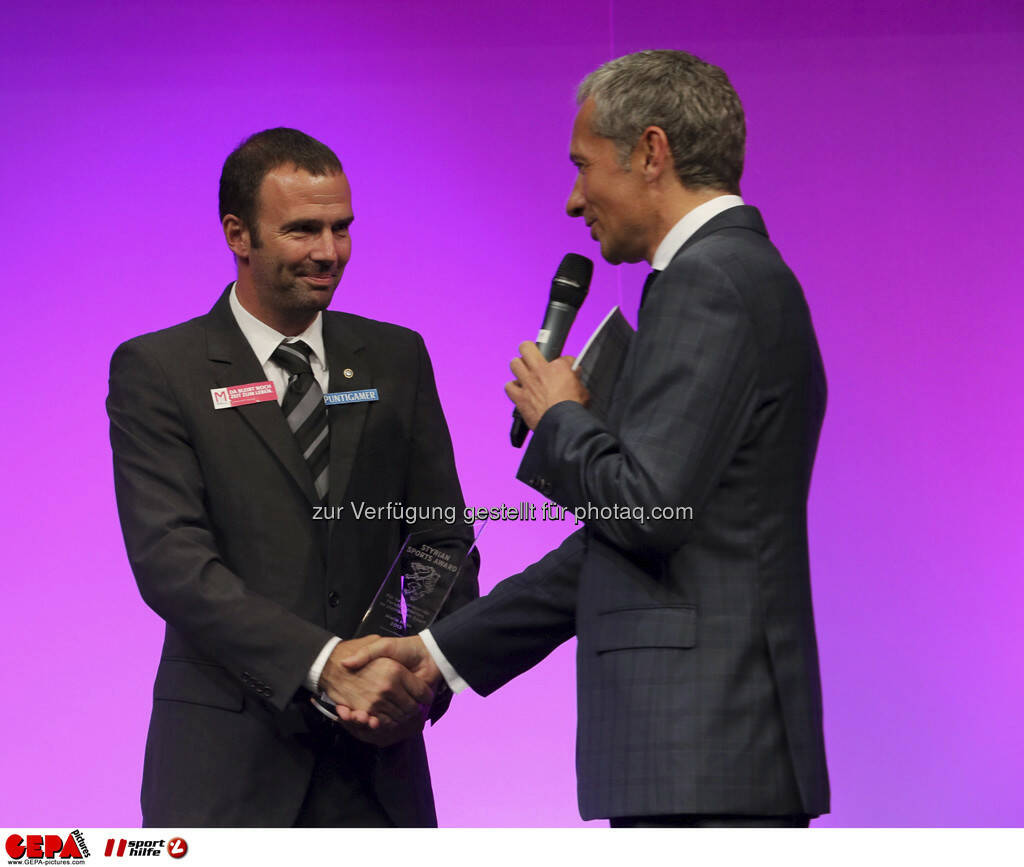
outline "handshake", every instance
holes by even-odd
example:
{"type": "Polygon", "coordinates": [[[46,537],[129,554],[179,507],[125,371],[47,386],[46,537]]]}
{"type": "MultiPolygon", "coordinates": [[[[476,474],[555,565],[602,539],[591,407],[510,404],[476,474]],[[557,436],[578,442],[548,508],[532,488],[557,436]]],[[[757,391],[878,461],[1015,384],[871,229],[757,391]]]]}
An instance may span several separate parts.
{"type": "Polygon", "coordinates": [[[428,716],[437,690],[443,683],[442,675],[419,636],[391,638],[371,635],[338,643],[324,666],[319,686],[335,704],[340,725],[357,739],[379,746],[389,746],[420,732],[428,716]]]}

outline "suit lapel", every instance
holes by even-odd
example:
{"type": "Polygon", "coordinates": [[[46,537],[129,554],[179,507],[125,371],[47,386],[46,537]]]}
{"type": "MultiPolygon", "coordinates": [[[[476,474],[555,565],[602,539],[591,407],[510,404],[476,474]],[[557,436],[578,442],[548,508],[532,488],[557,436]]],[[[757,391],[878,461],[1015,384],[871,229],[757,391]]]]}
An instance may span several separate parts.
{"type": "Polygon", "coordinates": [[[718,214],[699,228],[680,248],[673,257],[673,259],[681,254],[698,241],[716,231],[732,228],[741,228],[751,230],[767,237],[767,232],[762,218],[757,208],[745,205],[730,208],[718,214]]]}
{"type": "MultiPolygon", "coordinates": [[[[730,208],[718,214],[699,228],[672,256],[673,261],[702,239],[719,230],[740,228],[751,230],[768,238],[767,232],[759,211],[755,207],[743,205],[730,208]]],[[[657,283],[657,278],[663,271],[649,273],[642,292],[641,309],[650,291],[657,283]]]]}
{"type": "MultiPolygon", "coordinates": [[[[238,326],[229,306],[229,286],[206,318],[207,349],[213,381],[216,386],[223,387],[267,380],[266,374],[238,326]]],[[[310,471],[300,452],[279,405],[273,400],[225,410],[219,412],[237,412],[252,428],[292,477],[313,506],[319,505],[320,500],[316,493],[310,471]]]]}
{"type": "MultiPolygon", "coordinates": [[[[372,388],[376,385],[364,350],[365,344],[340,315],[324,312],[323,333],[329,373],[329,392],[347,391],[372,388]]],[[[368,402],[340,404],[327,407],[330,436],[329,502],[334,505],[343,503],[359,442],[370,406],[368,402]]]]}

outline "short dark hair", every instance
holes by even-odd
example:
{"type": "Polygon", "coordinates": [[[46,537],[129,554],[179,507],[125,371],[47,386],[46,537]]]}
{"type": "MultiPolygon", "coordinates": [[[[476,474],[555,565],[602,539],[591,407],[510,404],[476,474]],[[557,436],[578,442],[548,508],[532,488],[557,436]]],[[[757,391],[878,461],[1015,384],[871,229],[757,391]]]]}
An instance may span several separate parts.
{"type": "Polygon", "coordinates": [[[619,57],[604,64],[585,78],[577,90],[578,105],[592,97],[595,104],[593,132],[615,141],[621,162],[626,165],[644,130],[650,126],[660,127],[666,134],[677,174],[684,186],[693,189],[710,188],[739,194],[739,183],[743,168],[745,144],[745,119],[740,100],[723,70],[685,52],[672,50],[647,50],[619,57]]]}
{"type": "Polygon", "coordinates": [[[257,231],[258,193],[263,180],[270,171],[283,165],[292,165],[315,176],[343,173],[342,164],[334,152],[321,142],[296,129],[279,127],[255,133],[244,140],[226,159],[221,173],[219,189],[219,212],[221,220],[228,214],[234,214],[249,229],[251,242],[255,247],[260,245],[257,231]]]}

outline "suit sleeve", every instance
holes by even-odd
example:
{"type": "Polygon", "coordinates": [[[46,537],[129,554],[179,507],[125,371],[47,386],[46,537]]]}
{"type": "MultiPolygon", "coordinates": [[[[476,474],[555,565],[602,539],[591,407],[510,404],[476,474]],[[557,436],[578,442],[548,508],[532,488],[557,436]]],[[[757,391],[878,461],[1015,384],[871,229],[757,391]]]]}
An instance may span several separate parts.
{"type": "MultiPolygon", "coordinates": [[[[418,368],[418,383],[414,416],[413,446],[406,483],[405,504],[412,506],[431,506],[454,507],[454,522],[443,524],[450,532],[444,541],[463,551],[472,543],[472,528],[464,522],[464,500],[456,469],[450,435],[438,395],[431,361],[421,338],[417,334],[418,368]]],[[[474,551],[469,562],[462,570],[440,615],[450,613],[478,596],[479,555],[474,551]]],[[[417,525],[409,525],[408,530],[423,529],[417,525]]]]}
{"type": "MultiPolygon", "coordinates": [[[[438,395],[431,360],[422,339],[417,334],[418,369],[419,373],[414,418],[414,436],[412,454],[407,481],[405,501],[408,505],[454,507],[455,517],[450,537],[441,541],[441,547],[464,552],[472,543],[472,527],[464,522],[464,500],[455,465],[451,438],[438,395]]],[[[478,550],[474,549],[468,556],[437,618],[443,618],[479,597],[478,576],[480,559],[478,550]]],[[[446,686],[438,694],[431,711],[431,721],[435,723],[450,705],[451,693],[446,686]]]]}
{"type": "Polygon", "coordinates": [[[191,441],[187,422],[161,363],[141,338],[119,346],[111,361],[108,407],[118,510],[130,562],[144,601],[173,628],[277,707],[282,710],[302,684],[312,662],[331,634],[264,597],[251,592],[243,580],[223,563],[205,504],[206,495],[202,468],[191,441]]]}
{"type": "Polygon", "coordinates": [[[486,696],[542,660],[559,645],[574,635],[576,630],[575,613],[579,577],[587,546],[585,529],[571,535],[556,549],[522,572],[499,583],[485,596],[465,606],[431,627],[431,634],[444,655],[458,673],[478,694],[486,696]]]}
{"type": "Polygon", "coordinates": [[[677,258],[663,274],[641,314],[632,352],[615,400],[624,402],[619,429],[612,430],[578,403],[564,402],[551,407],[541,418],[520,468],[518,477],[566,508],[619,507],[619,516],[592,512],[586,519],[587,527],[620,550],[641,554],[667,555],[685,543],[692,523],[683,512],[657,520],[650,516],[651,507],[692,507],[695,519],[735,451],[750,417],[757,391],[756,348],[750,317],[728,274],[708,256],[691,254],[677,258]]]}

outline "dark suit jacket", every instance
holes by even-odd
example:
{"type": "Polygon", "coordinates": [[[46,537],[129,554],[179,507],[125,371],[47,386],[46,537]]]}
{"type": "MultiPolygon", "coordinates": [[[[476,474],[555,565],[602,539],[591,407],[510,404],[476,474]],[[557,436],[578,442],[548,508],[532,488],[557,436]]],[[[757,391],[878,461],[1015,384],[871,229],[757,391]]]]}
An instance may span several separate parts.
{"type": "Polygon", "coordinates": [[[684,245],[650,289],[605,423],[577,403],[563,402],[544,413],[523,461],[519,477],[563,506],[691,506],[693,519],[593,519],[546,557],[430,630],[447,658],[476,691],[487,694],[531,666],[575,632],[578,637],[578,788],[583,818],[692,813],[765,815],[827,812],[828,800],[818,663],[811,605],[805,505],[825,402],[824,374],[808,309],[799,284],[770,242],[757,210],[744,206],[725,211],[708,222],[684,245]]]}
{"type": "MultiPolygon", "coordinates": [[[[340,521],[313,520],[317,499],[311,476],[277,402],[214,410],[211,388],[266,380],[266,375],[234,320],[225,291],[209,315],[125,342],[113,354],[108,402],[118,508],[129,558],[144,601],[166,621],[165,641],[156,679],[141,798],[147,826],[288,826],[293,824],[309,783],[315,756],[304,740],[303,682],[313,661],[331,635],[352,636],[409,527],[392,520],[355,520],[349,502],[455,505],[460,513],[451,536],[469,540],[448,430],[439,403],[429,358],[419,335],[404,328],[337,312],[324,312],[323,333],[332,391],[377,387],[380,401],[330,407],[330,504],[345,506],[340,521]]],[[[401,825],[436,825],[423,741],[418,737],[386,749],[363,748],[372,787],[394,821],[401,825]]],[[[449,612],[477,595],[475,563],[447,601],[449,612]]]]}

